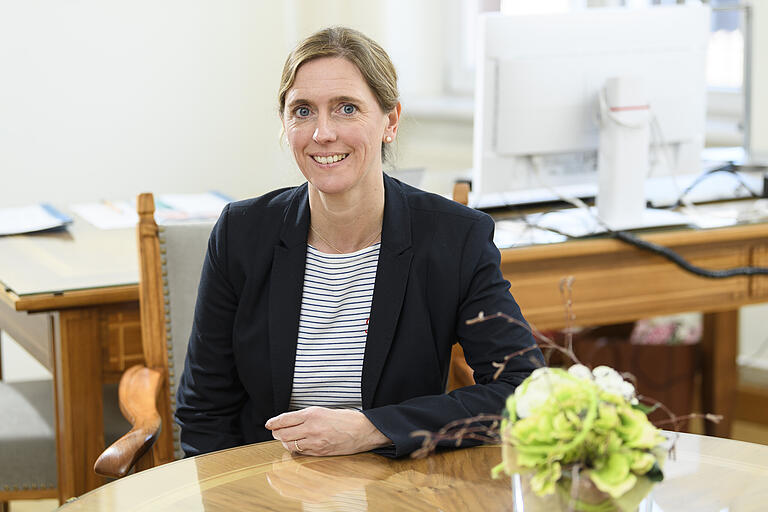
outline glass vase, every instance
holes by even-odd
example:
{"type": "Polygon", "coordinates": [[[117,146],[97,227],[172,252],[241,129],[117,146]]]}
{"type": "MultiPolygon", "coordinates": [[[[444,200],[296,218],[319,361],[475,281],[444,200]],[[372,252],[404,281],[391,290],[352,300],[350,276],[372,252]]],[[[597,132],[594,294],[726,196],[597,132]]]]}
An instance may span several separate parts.
{"type": "Polygon", "coordinates": [[[513,474],[512,478],[513,508],[514,512],[553,512],[557,511],[580,512],[653,512],[658,509],[653,506],[652,492],[644,496],[636,496],[632,499],[625,499],[618,503],[607,494],[597,489],[589,478],[582,478],[572,485],[570,480],[561,480],[556,487],[556,492],[547,496],[538,496],[530,488],[528,475],[513,474]]]}

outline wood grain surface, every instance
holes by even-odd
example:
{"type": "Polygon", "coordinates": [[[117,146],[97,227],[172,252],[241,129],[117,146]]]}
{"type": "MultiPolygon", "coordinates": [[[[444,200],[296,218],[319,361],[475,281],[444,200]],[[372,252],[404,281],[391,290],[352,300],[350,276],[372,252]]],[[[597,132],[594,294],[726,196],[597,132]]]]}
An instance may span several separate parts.
{"type": "MultiPolygon", "coordinates": [[[[337,457],[315,457],[291,455],[276,442],[267,442],[182,460],[142,472],[108,484],[62,507],[65,512],[108,510],[222,511],[241,510],[357,510],[380,511],[407,510],[482,511],[513,510],[510,478],[491,479],[489,470],[501,460],[500,448],[491,446],[444,451],[422,459],[388,459],[369,453],[337,457]]],[[[768,446],[681,433],[674,458],[665,465],[666,479],[654,489],[651,498],[660,509],[666,511],[758,511],[768,502],[768,446]]],[[[533,499],[527,493],[525,511],[548,510],[547,504],[533,499]]]]}

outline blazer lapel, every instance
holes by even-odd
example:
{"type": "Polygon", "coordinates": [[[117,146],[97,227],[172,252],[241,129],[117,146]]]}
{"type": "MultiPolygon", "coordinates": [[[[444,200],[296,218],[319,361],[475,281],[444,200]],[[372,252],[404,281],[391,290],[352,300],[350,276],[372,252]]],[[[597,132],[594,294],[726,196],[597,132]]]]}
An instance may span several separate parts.
{"type": "Polygon", "coordinates": [[[410,222],[410,214],[407,202],[396,181],[385,175],[385,208],[382,233],[382,239],[369,324],[362,375],[361,392],[363,410],[372,407],[374,397],[395,333],[406,290],[412,257],[410,222]]]}
{"type": "Polygon", "coordinates": [[[306,184],[297,189],[293,199],[286,211],[279,244],[275,246],[270,280],[269,301],[269,332],[270,354],[275,409],[276,413],[287,411],[291,394],[295,360],[306,255],[306,242],[309,223],[309,211],[306,184]]]}

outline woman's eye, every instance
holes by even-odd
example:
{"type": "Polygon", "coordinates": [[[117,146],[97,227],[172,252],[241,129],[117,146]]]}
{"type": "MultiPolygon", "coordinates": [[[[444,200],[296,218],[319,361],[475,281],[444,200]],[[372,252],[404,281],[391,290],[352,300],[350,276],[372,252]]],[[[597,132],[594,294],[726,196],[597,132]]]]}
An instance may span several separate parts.
{"type": "Polygon", "coordinates": [[[354,114],[357,110],[355,106],[350,104],[344,104],[341,109],[344,114],[349,115],[354,114]]]}
{"type": "Polygon", "coordinates": [[[309,108],[305,106],[299,106],[295,111],[297,117],[308,117],[311,113],[309,108]]]}

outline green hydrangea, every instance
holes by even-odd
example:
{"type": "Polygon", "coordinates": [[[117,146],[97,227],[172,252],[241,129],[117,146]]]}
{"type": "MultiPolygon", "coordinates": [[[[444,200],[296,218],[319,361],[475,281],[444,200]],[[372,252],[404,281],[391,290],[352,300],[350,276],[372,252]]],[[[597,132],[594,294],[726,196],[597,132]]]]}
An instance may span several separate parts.
{"type": "Polygon", "coordinates": [[[641,483],[650,485],[661,478],[660,468],[663,456],[659,447],[665,440],[658,429],[650,423],[645,413],[638,408],[632,385],[626,382],[612,368],[600,367],[591,372],[580,364],[568,370],[544,368],[534,371],[507,400],[506,417],[501,426],[503,445],[503,462],[494,469],[494,474],[524,472],[532,473],[530,484],[533,491],[540,496],[551,494],[569,478],[571,468],[578,466],[581,470],[581,476],[589,478],[596,488],[618,501],[641,483]]]}

